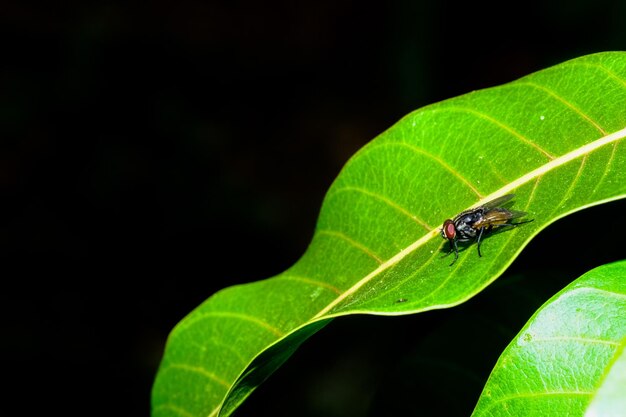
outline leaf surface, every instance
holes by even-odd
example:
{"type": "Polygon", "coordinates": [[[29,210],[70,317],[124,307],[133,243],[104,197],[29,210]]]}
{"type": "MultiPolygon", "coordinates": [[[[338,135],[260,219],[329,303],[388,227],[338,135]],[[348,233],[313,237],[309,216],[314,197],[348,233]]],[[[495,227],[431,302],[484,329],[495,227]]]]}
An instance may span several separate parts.
{"type": "MultiPolygon", "coordinates": [[[[539,309],[505,350],[493,370],[472,416],[477,417],[512,415],[535,416],[582,415],[593,396],[598,393],[595,410],[608,406],[615,411],[623,412],[626,408],[615,408],[618,400],[626,398],[626,393],[622,371],[625,364],[623,358],[613,362],[615,355],[619,358],[622,348],[621,343],[626,336],[626,261],[598,267],[582,276],[556,295],[539,309]],[[601,389],[604,373],[609,371],[609,377],[601,389]],[[621,388],[621,397],[615,395],[615,390],[621,388]]],[[[587,415],[608,415],[602,413],[596,414],[591,410],[587,415]]]]}
{"type": "Polygon", "coordinates": [[[284,273],[270,279],[224,289],[216,293],[181,321],[170,335],[152,393],[152,415],[212,416],[229,414],[307,338],[333,317],[357,313],[399,315],[452,306],[471,298],[499,276],[534,235],[560,217],[589,206],[626,196],[626,149],[624,142],[626,119],[626,53],[614,52],[587,56],[555,66],[501,86],[475,92],[428,106],[408,115],[352,156],[332,185],[323,202],[313,239],[303,257],[284,273]],[[466,246],[453,266],[449,266],[453,257],[441,258],[449,249],[439,235],[440,224],[463,210],[510,193],[516,193],[513,209],[525,211],[533,222],[484,238],[479,258],[475,246],[466,246]]]}
{"type": "Polygon", "coordinates": [[[606,368],[605,377],[602,384],[596,392],[594,398],[585,413],[585,417],[618,417],[624,414],[624,410],[626,410],[626,339],[623,339],[618,352],[615,356],[613,362],[606,368]]]}

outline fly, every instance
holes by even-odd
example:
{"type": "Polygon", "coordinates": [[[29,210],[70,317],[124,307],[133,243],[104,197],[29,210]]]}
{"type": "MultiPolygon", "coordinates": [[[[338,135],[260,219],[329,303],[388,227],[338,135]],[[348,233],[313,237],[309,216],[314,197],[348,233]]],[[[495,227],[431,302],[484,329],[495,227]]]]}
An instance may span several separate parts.
{"type": "Polygon", "coordinates": [[[495,199],[478,207],[464,211],[459,214],[452,219],[448,219],[444,221],[441,231],[442,238],[449,240],[450,250],[448,254],[454,252],[455,258],[450,266],[454,264],[458,258],[458,249],[457,242],[464,242],[473,240],[477,241],[478,255],[481,256],[480,247],[482,236],[496,229],[503,227],[511,227],[532,221],[530,220],[511,224],[511,220],[525,216],[527,213],[520,211],[515,211],[500,207],[514,198],[515,194],[510,194],[495,199]]]}

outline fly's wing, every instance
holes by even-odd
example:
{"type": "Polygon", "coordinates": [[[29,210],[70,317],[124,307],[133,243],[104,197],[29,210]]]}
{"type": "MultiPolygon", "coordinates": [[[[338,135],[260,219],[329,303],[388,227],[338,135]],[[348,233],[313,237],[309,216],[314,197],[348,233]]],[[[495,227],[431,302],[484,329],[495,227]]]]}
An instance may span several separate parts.
{"type": "Polygon", "coordinates": [[[514,219],[526,216],[528,213],[526,212],[514,210],[507,210],[509,213],[509,219],[514,219]]]}
{"type": "Polygon", "coordinates": [[[473,228],[478,229],[486,227],[491,227],[493,228],[503,226],[510,223],[507,223],[513,219],[525,216],[527,214],[526,212],[510,210],[502,208],[495,208],[485,212],[481,218],[472,225],[473,228]]]}
{"type": "Polygon", "coordinates": [[[481,206],[487,211],[501,206],[502,206],[508,202],[515,197],[515,194],[509,194],[494,199],[488,202],[481,206]]]}

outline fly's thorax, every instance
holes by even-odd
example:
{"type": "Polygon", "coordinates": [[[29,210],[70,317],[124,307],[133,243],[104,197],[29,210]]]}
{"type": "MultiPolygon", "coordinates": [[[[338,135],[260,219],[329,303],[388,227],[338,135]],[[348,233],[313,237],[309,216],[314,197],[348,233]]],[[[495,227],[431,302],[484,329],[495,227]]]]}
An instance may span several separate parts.
{"type": "Polygon", "coordinates": [[[466,223],[462,223],[464,224],[460,224],[457,228],[457,239],[461,241],[463,241],[475,238],[477,234],[477,229],[474,228],[470,225],[466,223]]]}
{"type": "Polygon", "coordinates": [[[483,218],[484,210],[480,207],[475,209],[466,211],[458,215],[454,220],[454,225],[456,229],[457,233],[457,238],[460,240],[467,240],[475,238],[477,234],[477,230],[473,227],[475,223],[479,221],[483,218]]]}

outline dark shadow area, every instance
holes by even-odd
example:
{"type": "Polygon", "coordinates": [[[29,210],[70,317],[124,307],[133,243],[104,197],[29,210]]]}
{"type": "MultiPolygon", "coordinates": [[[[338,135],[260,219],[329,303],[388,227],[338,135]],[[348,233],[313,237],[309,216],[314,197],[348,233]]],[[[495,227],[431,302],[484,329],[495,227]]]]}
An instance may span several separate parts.
{"type": "MultiPolygon", "coordinates": [[[[0,68],[0,188],[2,197],[0,231],[3,286],[2,295],[4,377],[9,387],[3,407],[8,414],[148,415],[150,389],[169,330],[186,314],[220,288],[270,277],[292,265],[307,247],[324,194],[345,162],[358,149],[410,111],[436,101],[505,82],[565,60],[593,52],[625,48],[626,4],[611,1],[525,2],[512,12],[495,3],[394,1],[369,5],[352,1],[270,2],[183,1],[177,3],[40,5],[5,2],[0,22],[2,61],[0,68]]],[[[347,415],[421,414],[412,405],[415,391],[427,389],[424,375],[437,361],[428,359],[440,350],[430,338],[441,324],[453,328],[460,319],[454,310],[404,318],[351,318],[333,323],[310,341],[244,405],[239,415],[347,415]],[[400,385],[380,386],[389,377],[400,385]],[[401,338],[404,351],[391,350],[401,338]],[[350,403],[362,407],[352,413],[350,403]]],[[[624,256],[616,233],[606,233],[606,224],[622,225],[624,204],[616,203],[572,215],[547,229],[524,252],[503,280],[519,274],[548,283],[549,292],[558,288],[543,272],[554,271],[563,284],[594,266],[624,256]]],[[[472,372],[484,377],[505,340],[482,339],[485,344],[468,346],[471,358],[484,349],[490,356],[472,372]]],[[[470,404],[480,388],[474,385],[451,415],[470,404]]],[[[523,312],[506,331],[511,336],[530,310],[523,312]]],[[[487,306],[476,315],[494,315],[487,306]]]]}

